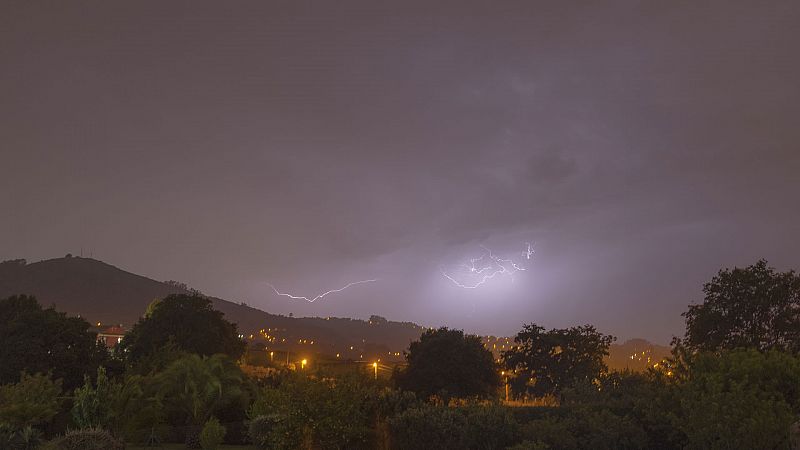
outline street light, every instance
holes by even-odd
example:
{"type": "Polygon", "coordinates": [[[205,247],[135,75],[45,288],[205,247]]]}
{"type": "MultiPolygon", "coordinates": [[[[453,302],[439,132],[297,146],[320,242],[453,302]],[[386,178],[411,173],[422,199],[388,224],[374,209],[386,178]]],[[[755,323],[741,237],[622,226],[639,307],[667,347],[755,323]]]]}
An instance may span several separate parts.
{"type": "Polygon", "coordinates": [[[270,351],[270,358],[271,362],[273,361],[274,351],[270,351]]]}
{"type": "Polygon", "coordinates": [[[374,376],[376,381],[377,380],[377,376],[378,364],[377,362],[373,362],[374,376]]]}
{"type": "Polygon", "coordinates": [[[509,400],[509,389],[508,380],[506,376],[505,378],[505,371],[502,371],[500,375],[504,377],[505,393],[505,399],[507,403],[509,400]]]}
{"type": "Polygon", "coordinates": [[[304,358],[301,362],[301,368],[303,371],[307,363],[307,360],[305,359],[304,358]]]}

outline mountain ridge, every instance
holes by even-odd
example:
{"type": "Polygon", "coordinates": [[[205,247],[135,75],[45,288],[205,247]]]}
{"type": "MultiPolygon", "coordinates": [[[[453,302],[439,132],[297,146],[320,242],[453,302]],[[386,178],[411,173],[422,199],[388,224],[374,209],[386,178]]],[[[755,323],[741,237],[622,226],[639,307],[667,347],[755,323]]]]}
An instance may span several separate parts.
{"type": "MultiPolygon", "coordinates": [[[[124,270],[100,260],[69,255],[31,263],[21,259],[0,262],[0,298],[23,294],[35,296],[43,306],[51,306],[70,315],[79,315],[94,323],[121,324],[129,328],[140,318],[151,301],[172,294],[185,294],[198,292],[183,284],[172,281],[162,282],[124,270]]],[[[368,320],[332,317],[287,317],[212,296],[206,296],[211,300],[215,308],[223,312],[228,320],[237,323],[240,333],[248,337],[252,336],[271,349],[331,355],[339,354],[348,359],[364,359],[365,356],[399,360],[411,341],[416,340],[426,328],[411,322],[395,322],[376,316],[368,320]]],[[[642,339],[631,339],[623,343],[612,344],[607,362],[612,369],[626,369],[641,370],[669,355],[669,347],[654,344],[642,339]]]]}
{"type": "MultiPolygon", "coordinates": [[[[30,263],[22,259],[0,262],[0,298],[21,294],[34,295],[43,306],[51,306],[70,315],[78,315],[96,323],[121,324],[130,328],[143,314],[148,304],[155,299],[174,294],[198,292],[177,282],[163,282],[129,272],[99,260],[68,255],[67,256],[30,263]]],[[[280,335],[280,341],[271,343],[278,347],[286,347],[293,351],[305,350],[315,352],[340,353],[344,348],[352,353],[347,356],[358,357],[365,353],[401,353],[413,339],[417,339],[425,328],[409,322],[394,322],[383,319],[372,321],[345,318],[291,317],[274,314],[246,305],[207,295],[214,307],[224,313],[228,320],[237,323],[240,333],[258,338],[262,330],[281,330],[268,335],[280,335]],[[312,349],[304,346],[318,345],[312,349]]]]}

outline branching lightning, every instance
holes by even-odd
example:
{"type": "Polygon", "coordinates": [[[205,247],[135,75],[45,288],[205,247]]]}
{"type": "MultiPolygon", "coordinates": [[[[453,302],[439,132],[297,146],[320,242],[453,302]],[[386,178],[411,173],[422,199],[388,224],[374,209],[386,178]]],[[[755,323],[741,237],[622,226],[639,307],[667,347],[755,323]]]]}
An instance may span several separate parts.
{"type": "MultiPolygon", "coordinates": [[[[467,289],[476,289],[499,275],[509,275],[513,282],[513,273],[528,270],[510,259],[504,259],[497,256],[488,248],[482,245],[481,246],[484,252],[480,257],[470,259],[468,264],[462,264],[457,267],[462,269],[459,273],[449,274],[442,265],[440,269],[444,277],[453,282],[456,286],[467,289]],[[465,281],[458,281],[462,279],[465,281]]],[[[529,260],[534,252],[531,244],[527,243],[527,250],[523,254],[529,260]]]]}
{"type": "Polygon", "coordinates": [[[310,303],[314,302],[321,299],[330,294],[337,293],[341,292],[351,287],[356,285],[369,283],[379,281],[376,279],[369,279],[349,283],[343,287],[336,289],[329,290],[312,298],[307,297],[303,296],[299,296],[288,293],[281,292],[271,284],[267,283],[268,286],[274,291],[276,295],[287,297],[291,299],[298,300],[304,300],[310,303]]]}
{"type": "Polygon", "coordinates": [[[533,249],[532,243],[528,242],[526,242],[527,249],[526,250],[525,255],[527,260],[530,260],[531,258],[534,254],[535,253],[533,249]]]}

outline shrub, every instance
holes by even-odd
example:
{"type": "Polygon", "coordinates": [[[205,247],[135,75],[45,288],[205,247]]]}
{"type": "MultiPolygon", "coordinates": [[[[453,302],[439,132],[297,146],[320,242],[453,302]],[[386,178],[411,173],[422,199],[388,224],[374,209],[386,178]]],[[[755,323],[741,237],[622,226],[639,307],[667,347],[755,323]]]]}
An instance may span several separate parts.
{"type": "Polygon", "coordinates": [[[688,448],[784,448],[789,446],[789,428],[796,420],[800,404],[800,358],[791,354],[774,351],[763,353],[751,349],[730,351],[719,353],[701,353],[693,355],[689,363],[691,377],[677,389],[680,409],[677,427],[686,434],[688,448]]]}
{"type": "Polygon", "coordinates": [[[266,414],[257,416],[250,421],[248,429],[248,435],[252,443],[261,449],[266,449],[279,447],[275,441],[275,432],[279,427],[281,420],[279,416],[275,414],[266,414]]]}
{"type": "Polygon", "coordinates": [[[518,425],[509,408],[496,405],[471,405],[464,407],[435,406],[428,404],[406,410],[389,419],[389,423],[392,445],[397,448],[432,449],[442,450],[449,449],[491,449],[504,448],[515,443],[518,439],[518,425]]]}
{"type": "Polygon", "coordinates": [[[421,405],[413,392],[399,390],[387,389],[378,393],[375,400],[375,411],[379,418],[390,418],[406,410],[421,405]]]}
{"type": "MultiPolygon", "coordinates": [[[[531,421],[523,426],[523,437],[528,441],[546,444],[549,448],[558,449],[587,448],[598,449],[628,449],[651,448],[664,448],[662,445],[650,445],[647,434],[642,428],[632,417],[617,415],[607,409],[571,408],[565,408],[565,414],[551,415],[531,421]]],[[[676,448],[671,445],[666,448],[676,448]]]]}
{"type": "Polygon", "coordinates": [[[14,431],[8,424],[0,422],[0,449],[4,449],[11,448],[11,444],[14,431]]]}
{"type": "Polygon", "coordinates": [[[466,419],[462,413],[454,408],[426,405],[419,408],[408,409],[389,420],[392,445],[396,448],[412,448],[422,450],[455,450],[467,448],[462,441],[464,437],[464,431],[466,427],[466,419]]]}
{"type": "Polygon", "coordinates": [[[311,441],[315,447],[325,449],[354,448],[372,448],[374,417],[369,415],[371,396],[369,390],[355,380],[339,379],[334,382],[292,376],[284,380],[276,387],[268,387],[262,390],[249,411],[249,417],[255,419],[261,416],[271,416],[271,422],[260,418],[258,423],[264,436],[268,436],[271,448],[297,449],[305,441],[311,441]]]}
{"type": "Polygon", "coordinates": [[[97,371],[96,388],[87,374],[84,378],[84,385],[74,390],[74,401],[72,411],[73,420],[79,428],[108,427],[111,420],[111,410],[114,387],[107,378],[105,368],[101,366],[97,371]]]}
{"type": "Polygon", "coordinates": [[[215,417],[211,417],[205,424],[200,434],[199,441],[200,439],[200,445],[203,450],[214,450],[222,443],[225,436],[226,430],[215,417]]]}
{"type": "Polygon", "coordinates": [[[473,405],[461,410],[466,414],[467,426],[464,435],[468,448],[483,449],[492,449],[503,448],[512,444],[517,441],[519,433],[518,425],[509,408],[498,405],[473,405]]]}
{"type": "Polygon", "coordinates": [[[249,400],[247,381],[235,362],[224,355],[219,354],[208,357],[202,357],[198,355],[188,355],[172,363],[164,370],[153,377],[153,388],[156,392],[155,396],[164,407],[165,414],[177,423],[188,423],[199,433],[202,426],[212,415],[218,416],[220,412],[229,408],[245,409],[249,400]]]}
{"type": "Polygon", "coordinates": [[[113,438],[109,432],[98,428],[88,428],[90,429],[75,430],[67,432],[64,436],[57,438],[51,442],[48,448],[54,450],[124,450],[124,445],[113,438]]]}
{"type": "Polygon", "coordinates": [[[0,386],[0,421],[8,424],[13,430],[18,430],[30,425],[37,425],[50,422],[59,410],[60,402],[58,398],[61,393],[61,384],[60,380],[53,381],[49,375],[40,374],[30,375],[23,373],[18,383],[0,386]]]}
{"type": "Polygon", "coordinates": [[[42,442],[43,435],[41,431],[30,426],[27,426],[13,434],[11,438],[11,448],[18,450],[32,450],[38,448],[42,442]]]}

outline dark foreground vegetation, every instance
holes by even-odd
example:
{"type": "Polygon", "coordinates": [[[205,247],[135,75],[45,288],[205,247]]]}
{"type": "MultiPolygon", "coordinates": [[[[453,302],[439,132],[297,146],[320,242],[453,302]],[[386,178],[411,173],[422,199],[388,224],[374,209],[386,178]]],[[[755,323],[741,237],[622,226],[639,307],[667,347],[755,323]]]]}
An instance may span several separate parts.
{"type": "Polygon", "coordinates": [[[21,295],[0,300],[0,449],[102,449],[158,447],[180,443],[188,448],[214,449],[226,444],[267,449],[622,449],[791,448],[797,445],[793,431],[800,415],[800,277],[793,272],[779,273],[761,261],[747,268],[722,271],[704,286],[705,302],[688,307],[686,334],[672,342],[672,358],[653,362],[646,372],[609,372],[603,360],[613,339],[589,325],[551,330],[528,323],[515,337],[515,345],[497,362],[477,337],[444,328],[427,331],[408,348],[405,367],[397,368],[391,378],[377,377],[367,365],[347,372],[275,364],[253,373],[243,364],[246,348],[235,327],[201,295],[173,295],[153,303],[113,352],[98,344],[87,322],[41,306],[34,298],[21,295]]]}

